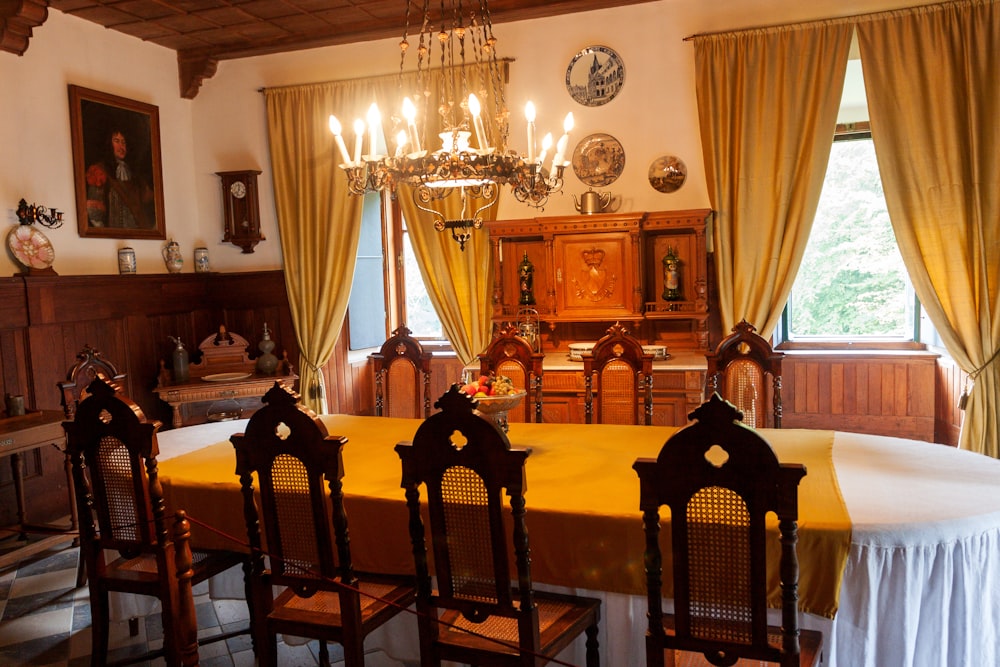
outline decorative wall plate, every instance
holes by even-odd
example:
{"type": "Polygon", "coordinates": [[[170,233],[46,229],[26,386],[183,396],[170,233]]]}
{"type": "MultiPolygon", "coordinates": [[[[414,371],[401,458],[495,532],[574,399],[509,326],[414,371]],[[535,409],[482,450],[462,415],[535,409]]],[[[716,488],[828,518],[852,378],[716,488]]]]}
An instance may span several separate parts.
{"type": "Polygon", "coordinates": [[[569,64],[566,74],[566,86],[571,97],[580,104],[587,106],[599,106],[611,101],[618,93],[624,84],[625,70],[622,58],[610,47],[596,45],[585,48],[573,57],[569,64]]]}
{"type": "Polygon", "coordinates": [[[679,189],[685,181],[687,173],[687,168],[684,162],[675,156],[661,156],[653,161],[649,167],[648,178],[651,186],[656,190],[663,193],[672,193],[679,189]]]}
{"type": "Polygon", "coordinates": [[[8,232],[7,239],[7,245],[16,261],[26,270],[42,270],[50,267],[54,259],[54,249],[48,238],[39,230],[31,225],[19,224],[8,232]]]}
{"type": "Polygon", "coordinates": [[[580,181],[592,187],[602,187],[610,185],[621,175],[625,164],[625,155],[623,147],[618,140],[609,134],[601,133],[596,133],[583,138],[575,148],[572,158],[572,164],[574,172],[580,181]]]}

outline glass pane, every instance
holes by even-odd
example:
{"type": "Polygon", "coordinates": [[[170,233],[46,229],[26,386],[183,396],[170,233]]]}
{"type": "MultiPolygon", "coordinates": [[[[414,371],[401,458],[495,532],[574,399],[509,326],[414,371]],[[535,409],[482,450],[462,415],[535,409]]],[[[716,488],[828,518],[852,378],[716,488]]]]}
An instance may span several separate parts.
{"type": "Polygon", "coordinates": [[[351,350],[379,347],[386,338],[386,314],[382,246],[381,199],[379,193],[367,193],[364,200],[359,245],[349,304],[349,337],[351,350]]]}
{"type": "Polygon", "coordinates": [[[872,139],[834,142],[822,194],[804,258],[789,301],[789,334],[792,339],[805,337],[844,338],[874,337],[912,340],[914,327],[914,296],[888,217],[872,139]]]}
{"type": "Polygon", "coordinates": [[[405,292],[406,296],[405,305],[405,322],[414,337],[441,340],[445,339],[440,320],[431,302],[418,267],[417,261],[410,242],[410,238],[404,227],[403,239],[405,292]]]}

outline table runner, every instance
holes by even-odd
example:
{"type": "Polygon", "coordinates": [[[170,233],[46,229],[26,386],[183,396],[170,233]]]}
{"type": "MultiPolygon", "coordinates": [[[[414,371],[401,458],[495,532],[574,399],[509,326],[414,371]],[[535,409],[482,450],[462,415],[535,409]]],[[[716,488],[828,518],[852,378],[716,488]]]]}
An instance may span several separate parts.
{"type": "MultiPolygon", "coordinates": [[[[532,449],[527,462],[527,519],[531,544],[533,580],[547,584],[636,595],[644,594],[643,552],[644,540],[638,502],[638,479],[631,466],[637,457],[655,457],[675,427],[516,423],[509,426],[512,446],[532,449]]],[[[400,485],[400,462],[393,448],[398,441],[411,440],[421,420],[330,415],[322,417],[330,434],[346,436],[344,486],[354,564],[357,569],[397,573],[413,571],[405,504],[400,485]]],[[[839,490],[832,461],[833,431],[761,430],[782,462],[803,463],[809,472],[800,485],[799,506],[800,610],[830,618],[836,613],[840,584],[850,540],[850,521],[839,490]]],[[[245,533],[233,448],[226,440],[161,463],[160,472],[168,507],[186,509],[193,517],[243,540],[245,533]]],[[[768,561],[774,564],[768,581],[773,605],[779,604],[777,561],[779,546],[775,536],[768,561]]],[[[225,539],[196,530],[195,545],[233,548],[225,539]]]]}

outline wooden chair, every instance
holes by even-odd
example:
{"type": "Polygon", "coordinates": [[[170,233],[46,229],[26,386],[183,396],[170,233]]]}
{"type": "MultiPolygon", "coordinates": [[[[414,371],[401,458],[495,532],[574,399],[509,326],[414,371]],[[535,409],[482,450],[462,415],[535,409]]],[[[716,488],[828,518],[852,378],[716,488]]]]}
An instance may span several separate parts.
{"type": "Polygon", "coordinates": [[[375,415],[406,418],[424,418],[430,415],[430,378],[432,353],[424,351],[420,342],[413,338],[410,331],[404,324],[392,332],[392,336],[385,341],[379,352],[370,355],[373,364],[375,385],[375,415]]]}
{"type": "MultiPolygon", "coordinates": [[[[139,406],[117,392],[100,377],[88,384],[87,397],[78,404],[73,421],[63,422],[72,463],[80,528],[81,553],[86,563],[92,618],[92,666],[107,665],[110,591],[158,597],[162,605],[163,648],[127,661],[134,662],[163,655],[168,665],[197,664],[197,649],[193,664],[181,658],[191,650],[187,639],[192,628],[184,626],[190,594],[180,592],[177,577],[180,573],[187,588],[246,561],[242,554],[220,551],[195,551],[188,571],[177,572],[176,546],[169,538],[161,487],[158,478],[156,433],[161,423],[145,419],[139,406]],[[108,556],[117,550],[119,557],[108,556]]],[[[245,630],[207,637],[204,642],[230,638],[245,630]]]]}
{"type": "Polygon", "coordinates": [[[745,423],[756,428],[781,428],[782,414],[782,374],[781,365],[784,354],[773,350],[767,340],[756,334],[754,326],[743,320],[732,329],[733,333],[721,341],[713,353],[707,354],[706,396],[717,392],[725,399],[733,403],[744,415],[745,423]],[[771,399],[772,415],[769,423],[766,406],[768,393],[771,399]],[[767,387],[766,376],[771,376],[771,386],[767,387]]]}
{"type": "Polygon", "coordinates": [[[756,665],[760,661],[779,663],[785,667],[818,664],[821,659],[822,633],[798,631],[797,486],[807,472],[801,464],[779,463],[770,445],[753,430],[739,422],[742,416],[733,405],[715,395],[689,415],[695,421],[668,438],[656,459],[637,459],[633,466],[640,478],[640,505],[646,537],[645,555],[648,605],[647,666],[682,665],[707,664],[693,656],[675,656],[675,651],[698,652],[712,665],[756,665]],[[765,516],[772,511],[778,517],[780,537],[781,628],[767,626],[767,565],[765,516]],[[662,593],[659,508],[664,504],[669,507],[674,615],[664,615],[661,604],[662,593]]]}
{"type": "Polygon", "coordinates": [[[527,393],[526,400],[516,409],[508,413],[509,420],[516,422],[530,422],[534,412],[534,422],[541,423],[543,419],[542,415],[543,353],[534,352],[529,342],[519,334],[517,327],[508,324],[502,328],[484,352],[478,355],[480,362],[480,373],[484,375],[501,375],[509,377],[516,388],[526,388],[527,393]]]}
{"type": "Polygon", "coordinates": [[[650,425],[652,420],[652,369],[653,353],[644,351],[639,340],[630,335],[622,325],[616,322],[594,346],[592,350],[583,352],[585,391],[585,423],[595,423],[594,392],[597,394],[596,422],[608,424],[640,424],[650,425]]]}
{"type": "MultiPolygon", "coordinates": [[[[118,393],[124,393],[125,374],[120,373],[114,364],[103,358],[102,353],[85,343],[83,350],[76,355],[77,361],[67,372],[66,380],[56,383],[60,390],[62,407],[67,420],[73,420],[79,403],[87,396],[87,389],[93,380],[99,378],[106,382],[118,393]]],[[[79,530],[76,502],[72,483],[71,460],[67,450],[65,464],[70,485],[71,530],[79,530]]],[[[77,588],[86,584],[86,561],[81,557],[78,564],[77,588]]]]}
{"type": "Polygon", "coordinates": [[[400,443],[395,447],[402,461],[402,481],[410,517],[410,530],[417,571],[417,602],[421,665],[427,667],[449,660],[481,667],[544,665],[584,632],[586,636],[587,667],[599,665],[597,634],[601,603],[594,599],[536,592],[532,588],[524,495],[526,449],[512,449],[506,436],[492,421],[473,412],[475,402],[454,386],[434,405],[442,409],[421,424],[412,443],[400,443]],[[439,591],[433,592],[419,488],[426,485],[434,568],[439,591]],[[513,552],[503,516],[503,493],[508,495],[513,526],[513,552]],[[517,582],[511,583],[510,552],[514,555],[517,582]]]}
{"type": "Polygon", "coordinates": [[[87,388],[94,379],[99,378],[111,386],[115,391],[120,393],[124,392],[126,375],[119,372],[116,366],[111,362],[103,358],[102,353],[86,343],[83,350],[76,355],[77,361],[67,372],[66,380],[57,383],[61,393],[61,400],[65,415],[68,420],[73,420],[79,402],[87,397],[87,388]]]}
{"type": "Polygon", "coordinates": [[[236,452],[236,470],[242,486],[247,531],[252,554],[252,625],[260,666],[277,666],[277,633],[320,639],[321,664],[330,665],[326,642],[335,641],[343,645],[346,664],[350,667],[364,666],[364,637],[414,602],[413,577],[392,577],[355,573],[352,566],[347,520],[343,502],[341,450],[347,439],[328,435],[322,422],[307,408],[296,404],[296,397],[277,383],[262,399],[265,405],[251,417],[245,433],[230,437],[236,452]],[[265,564],[264,540],[259,529],[262,516],[270,565],[265,564]],[[258,475],[260,514],[255,499],[253,475],[258,475]],[[285,587],[275,598],[273,586],[285,587]]]}

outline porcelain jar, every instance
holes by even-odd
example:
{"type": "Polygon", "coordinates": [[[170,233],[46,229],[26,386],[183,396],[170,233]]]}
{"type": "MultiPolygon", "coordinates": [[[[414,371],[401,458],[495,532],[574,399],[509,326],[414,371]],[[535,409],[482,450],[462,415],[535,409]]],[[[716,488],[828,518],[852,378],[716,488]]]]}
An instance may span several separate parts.
{"type": "Polygon", "coordinates": [[[179,244],[175,241],[171,240],[162,250],[162,254],[167,270],[171,273],[179,273],[183,266],[183,259],[179,244]]]}

